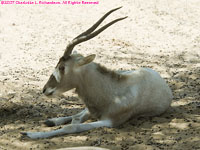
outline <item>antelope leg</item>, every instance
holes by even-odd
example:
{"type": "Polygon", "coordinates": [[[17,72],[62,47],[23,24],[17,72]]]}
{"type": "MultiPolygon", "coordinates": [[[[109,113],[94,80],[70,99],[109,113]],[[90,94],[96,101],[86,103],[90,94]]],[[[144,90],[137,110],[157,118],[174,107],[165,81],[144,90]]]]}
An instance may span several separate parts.
{"type": "Polygon", "coordinates": [[[89,118],[90,115],[88,110],[87,108],[85,109],[79,113],[75,115],[66,117],[62,117],[49,119],[44,122],[44,124],[45,124],[50,127],[60,125],[66,124],[71,121],[72,121],[73,124],[77,123],[81,123],[85,121],[89,118]]]}
{"type": "Polygon", "coordinates": [[[46,132],[28,132],[20,133],[24,136],[22,137],[27,137],[33,139],[37,139],[53,137],[55,136],[69,134],[75,133],[79,133],[81,132],[90,130],[95,128],[104,127],[112,127],[112,122],[109,120],[100,120],[102,121],[98,121],[84,124],[73,124],[67,125],[64,127],[60,129],[55,130],[46,132]]]}

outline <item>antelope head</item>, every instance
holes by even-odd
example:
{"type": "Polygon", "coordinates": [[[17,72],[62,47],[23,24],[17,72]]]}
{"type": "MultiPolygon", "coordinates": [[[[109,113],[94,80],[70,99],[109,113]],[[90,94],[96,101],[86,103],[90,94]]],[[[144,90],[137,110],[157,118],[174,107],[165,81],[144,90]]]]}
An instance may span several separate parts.
{"type": "Polygon", "coordinates": [[[86,41],[91,39],[96,36],[110,26],[115,23],[126,18],[128,16],[114,20],[95,31],[94,31],[102,22],[105,18],[113,12],[121,8],[121,7],[108,11],[103,17],[102,17],[91,27],[86,31],[82,33],[72,40],[67,46],[65,50],[64,54],[60,59],[53,73],[50,77],[48,81],[45,85],[43,89],[43,93],[47,96],[50,96],[60,94],[71,89],[76,88],[76,70],[90,63],[94,60],[95,56],[95,54],[90,55],[85,57],[80,54],[73,54],[72,51],[74,47],[78,44],[86,41]]]}

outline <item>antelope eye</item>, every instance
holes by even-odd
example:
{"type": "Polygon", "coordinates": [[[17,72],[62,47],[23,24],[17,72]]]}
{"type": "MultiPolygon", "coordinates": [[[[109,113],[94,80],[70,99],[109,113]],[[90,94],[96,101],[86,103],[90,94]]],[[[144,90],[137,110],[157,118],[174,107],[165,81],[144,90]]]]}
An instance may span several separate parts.
{"type": "Polygon", "coordinates": [[[64,66],[60,66],[59,69],[59,70],[63,72],[65,68],[64,66]]]}

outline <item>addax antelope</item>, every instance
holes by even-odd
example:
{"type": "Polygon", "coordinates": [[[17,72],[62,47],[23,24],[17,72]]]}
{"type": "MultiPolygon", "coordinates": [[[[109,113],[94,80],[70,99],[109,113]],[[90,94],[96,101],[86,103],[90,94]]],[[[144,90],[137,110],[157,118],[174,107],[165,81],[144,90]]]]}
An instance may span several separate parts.
{"type": "Polygon", "coordinates": [[[48,119],[45,123],[48,126],[53,126],[62,125],[71,122],[71,124],[67,125],[60,129],[46,132],[22,132],[23,136],[33,139],[42,138],[46,138],[55,136],[81,132],[101,127],[114,127],[122,124],[132,117],[143,116],[153,116],[163,114],[169,107],[172,100],[172,93],[169,87],[158,73],[149,68],[143,68],[133,71],[112,71],[94,62],[95,54],[84,57],[82,54],[72,53],[72,51],[76,45],[91,39],[96,36],[110,26],[115,23],[128,17],[125,17],[117,19],[107,24],[95,31],[95,30],[106,17],[121,7],[119,7],[108,12],[101,18],[90,28],[72,40],[67,46],[63,56],[60,59],[53,73],[44,87],[42,92],[47,96],[51,96],[63,93],[72,89],[75,89],[78,95],[85,105],[85,109],[79,113],[72,116],[48,119]],[[95,117],[98,121],[86,123],[83,123],[92,116],[95,117]]]}

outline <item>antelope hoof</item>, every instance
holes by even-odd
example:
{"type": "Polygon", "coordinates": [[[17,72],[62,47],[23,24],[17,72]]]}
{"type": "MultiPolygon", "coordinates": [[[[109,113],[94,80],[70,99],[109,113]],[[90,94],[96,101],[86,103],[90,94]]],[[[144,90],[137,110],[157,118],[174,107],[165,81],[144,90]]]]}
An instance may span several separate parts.
{"type": "Polygon", "coordinates": [[[49,120],[47,120],[43,123],[47,126],[50,127],[56,126],[56,125],[53,121],[49,120]]]}
{"type": "Polygon", "coordinates": [[[21,132],[21,138],[24,139],[31,139],[31,138],[28,134],[27,132],[21,132]]]}
{"type": "Polygon", "coordinates": [[[37,139],[41,138],[40,132],[21,132],[21,136],[22,134],[21,138],[24,139],[37,139]]]}

